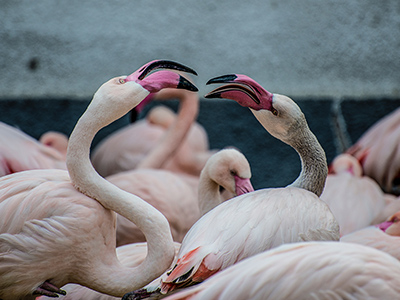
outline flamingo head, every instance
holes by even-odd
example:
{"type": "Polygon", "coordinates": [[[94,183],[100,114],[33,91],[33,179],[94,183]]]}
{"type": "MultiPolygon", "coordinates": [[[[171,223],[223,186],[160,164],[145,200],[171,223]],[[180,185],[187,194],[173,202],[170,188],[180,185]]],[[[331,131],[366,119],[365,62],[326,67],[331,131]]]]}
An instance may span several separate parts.
{"type": "Polygon", "coordinates": [[[95,94],[90,105],[97,107],[96,111],[100,110],[108,113],[103,114],[109,116],[110,120],[118,118],[125,114],[133,108],[138,107],[141,103],[150,101],[151,97],[148,96],[165,88],[170,88],[185,89],[191,91],[199,91],[188,79],[173,71],[178,71],[190,73],[198,75],[193,69],[172,61],[162,60],[155,60],[146,64],[128,76],[120,76],[111,79],[100,87],[95,94]],[[109,113],[113,111],[115,115],[109,113]]]}
{"type": "Polygon", "coordinates": [[[298,134],[297,129],[301,128],[307,125],[304,115],[299,107],[293,100],[286,96],[277,94],[273,94],[265,90],[262,86],[252,79],[245,75],[235,74],[230,74],[217,77],[210,79],[206,84],[221,83],[228,83],[213,90],[206,95],[205,98],[224,98],[234,100],[244,107],[248,107],[263,126],[271,135],[289,144],[291,139],[298,134]]]}
{"type": "Polygon", "coordinates": [[[375,225],[377,227],[389,235],[394,236],[400,236],[400,212],[397,212],[397,213],[393,215],[386,221],[382,223],[375,225]]]}

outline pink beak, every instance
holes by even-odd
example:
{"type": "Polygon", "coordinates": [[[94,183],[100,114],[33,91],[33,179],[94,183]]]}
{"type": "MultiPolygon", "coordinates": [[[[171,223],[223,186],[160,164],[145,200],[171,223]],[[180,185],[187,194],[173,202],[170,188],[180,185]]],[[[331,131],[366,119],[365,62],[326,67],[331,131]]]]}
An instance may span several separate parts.
{"type": "Polygon", "coordinates": [[[174,72],[168,71],[158,71],[161,69],[175,70],[183,72],[191,73],[197,76],[197,74],[193,69],[172,61],[162,60],[156,60],[146,64],[136,71],[130,75],[125,78],[125,81],[133,81],[141,85],[151,93],[155,93],[164,88],[171,88],[186,89],[192,91],[199,91],[192,83],[182,76],[174,72]]]}
{"type": "Polygon", "coordinates": [[[206,98],[224,98],[233,100],[237,102],[242,106],[257,110],[265,109],[270,111],[272,108],[272,104],[273,94],[267,91],[255,81],[246,75],[233,74],[216,77],[211,79],[206,84],[223,83],[228,83],[215,89],[204,96],[206,98]]]}
{"type": "Polygon", "coordinates": [[[158,71],[162,69],[181,71],[197,75],[197,73],[192,69],[176,62],[165,60],[154,60],[144,65],[136,71],[125,78],[125,81],[133,81],[141,85],[151,93],[137,106],[132,110],[131,117],[131,122],[135,121],[138,115],[145,106],[145,105],[151,101],[155,93],[164,88],[169,88],[186,89],[192,91],[199,91],[192,83],[182,76],[174,72],[168,71],[158,71]]]}
{"type": "Polygon", "coordinates": [[[234,176],[235,180],[235,191],[237,196],[254,191],[254,189],[249,178],[242,178],[236,175],[234,176]]]}
{"type": "Polygon", "coordinates": [[[386,232],[386,230],[394,223],[390,221],[385,221],[385,222],[375,225],[377,227],[383,231],[386,232]]]}

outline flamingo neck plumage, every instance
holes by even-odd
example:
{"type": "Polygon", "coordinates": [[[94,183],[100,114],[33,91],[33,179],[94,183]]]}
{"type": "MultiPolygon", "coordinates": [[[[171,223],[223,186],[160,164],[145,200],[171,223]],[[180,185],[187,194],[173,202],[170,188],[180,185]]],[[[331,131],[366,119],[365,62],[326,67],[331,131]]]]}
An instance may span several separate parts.
{"type": "Polygon", "coordinates": [[[158,169],[162,167],[169,158],[171,158],[179,147],[186,136],[192,124],[196,119],[198,112],[199,100],[196,94],[194,92],[192,97],[189,99],[185,97],[179,99],[180,103],[179,111],[176,120],[170,127],[167,132],[155,148],[138,164],[137,169],[142,168],[147,168],[158,169]]]}
{"type": "Polygon", "coordinates": [[[298,130],[287,143],[295,149],[299,155],[301,160],[301,172],[295,181],[291,184],[289,186],[305,189],[315,194],[319,197],[322,193],[328,172],[328,168],[325,153],[323,149],[315,136],[306,125],[306,126],[298,130]]]}
{"type": "Polygon", "coordinates": [[[198,189],[198,203],[200,211],[201,216],[202,216],[211,210],[222,202],[220,191],[220,186],[218,183],[211,179],[207,172],[208,171],[204,168],[200,175],[198,189]]]}
{"type": "MultiPolygon", "coordinates": [[[[105,107],[99,103],[94,103],[95,98],[77,123],[69,139],[67,155],[67,167],[73,184],[82,193],[98,201],[105,207],[125,217],[136,224],[145,235],[148,245],[148,254],[142,264],[134,268],[124,267],[118,263],[105,262],[100,266],[94,266],[98,272],[94,271],[93,279],[90,284],[92,288],[111,295],[122,296],[127,292],[142,287],[163,273],[170,265],[174,257],[175,249],[167,220],[162,214],[140,198],[118,188],[100,176],[93,167],[90,161],[90,145],[96,133],[102,128],[129,111],[129,106],[126,111],[114,113],[115,119],[110,111],[110,107],[105,107]]],[[[146,96],[143,92],[136,97],[146,96]]]]}

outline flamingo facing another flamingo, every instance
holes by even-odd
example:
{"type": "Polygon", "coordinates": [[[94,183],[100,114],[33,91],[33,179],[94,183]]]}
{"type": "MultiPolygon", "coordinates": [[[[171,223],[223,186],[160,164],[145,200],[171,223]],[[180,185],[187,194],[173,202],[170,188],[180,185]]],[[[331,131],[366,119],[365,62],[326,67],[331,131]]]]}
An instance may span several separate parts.
{"type": "MultiPolygon", "coordinates": [[[[319,240],[339,240],[339,226],[328,206],[317,197],[322,193],[328,170],[324,151],[308,127],[305,117],[298,106],[289,97],[269,93],[248,76],[235,74],[222,76],[212,79],[207,83],[229,83],[207,94],[207,98],[227,98],[235,100],[244,106],[249,107],[261,124],[275,137],[288,144],[298,151],[302,162],[302,170],[296,181],[286,188],[263,189],[244,194],[222,203],[207,213],[194,224],[183,240],[174,268],[168,272],[168,277],[161,283],[160,292],[164,294],[202,281],[214,274],[246,258],[285,243],[319,240]]],[[[140,290],[125,295],[131,297],[144,292],[140,290]]]]}
{"type": "Polygon", "coordinates": [[[147,64],[128,76],[116,77],[103,84],[97,91],[88,107],[77,123],[70,137],[67,154],[67,172],[63,170],[36,170],[21,172],[2,177],[0,181],[0,269],[0,299],[6,300],[10,299],[31,298],[37,295],[57,296],[65,293],[59,288],[70,282],[78,283],[103,293],[120,297],[133,288],[140,288],[156,278],[169,267],[174,257],[175,250],[167,220],[162,214],[140,198],[118,188],[100,176],[94,169],[89,159],[90,145],[95,135],[100,129],[121,117],[137,105],[151,92],[155,92],[168,87],[187,89],[197,91],[196,87],[178,74],[160,68],[173,69],[194,73],[192,69],[174,62],[158,60],[147,64]],[[134,268],[124,267],[118,260],[115,250],[115,211],[134,222],[144,233],[147,239],[148,253],[142,264],[134,268]]]}

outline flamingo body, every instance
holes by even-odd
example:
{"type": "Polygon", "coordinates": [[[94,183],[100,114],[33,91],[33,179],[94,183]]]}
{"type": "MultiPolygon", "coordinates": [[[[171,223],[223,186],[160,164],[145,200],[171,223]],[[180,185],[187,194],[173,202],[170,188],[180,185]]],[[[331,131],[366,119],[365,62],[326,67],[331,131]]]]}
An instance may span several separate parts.
{"type": "Polygon", "coordinates": [[[84,285],[91,286],[90,281],[93,277],[93,269],[85,267],[88,263],[95,265],[100,269],[110,263],[116,263],[114,252],[115,246],[115,215],[112,211],[104,209],[101,204],[77,191],[69,179],[68,172],[63,170],[31,170],[17,173],[0,178],[0,209],[2,220],[0,227],[0,299],[6,299],[15,294],[15,284],[18,283],[18,295],[27,295],[32,293],[34,288],[51,278],[54,285],[60,287],[71,281],[79,282],[84,285]],[[29,214],[29,218],[24,217],[29,214]]]}
{"type": "Polygon", "coordinates": [[[6,175],[21,171],[36,169],[61,169],[66,170],[65,157],[58,151],[41,143],[20,130],[4,123],[0,122],[0,176],[6,175]]]}
{"type": "Polygon", "coordinates": [[[338,225],[327,205],[314,194],[305,190],[293,187],[272,189],[264,189],[242,195],[220,204],[200,219],[196,223],[189,231],[182,242],[182,245],[177,257],[177,266],[170,274],[161,287],[166,291],[178,284],[187,284],[187,280],[195,282],[200,282],[217,272],[253,255],[278,246],[284,243],[291,243],[304,241],[327,240],[339,240],[338,225]],[[187,272],[191,276],[182,282],[180,278],[187,278],[187,272]],[[313,219],[308,216],[319,216],[313,219]],[[199,275],[195,274],[199,269],[199,275]]]}
{"type": "Polygon", "coordinates": [[[186,289],[164,298],[170,300],[208,300],[212,299],[227,300],[288,300],[311,299],[353,299],[357,300],[370,299],[396,299],[400,293],[400,263],[396,259],[385,253],[372,248],[360,245],[334,242],[308,242],[282,245],[277,248],[261,253],[240,262],[216,274],[200,284],[186,289]]]}

